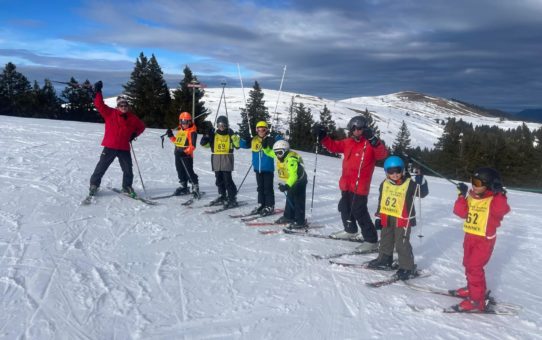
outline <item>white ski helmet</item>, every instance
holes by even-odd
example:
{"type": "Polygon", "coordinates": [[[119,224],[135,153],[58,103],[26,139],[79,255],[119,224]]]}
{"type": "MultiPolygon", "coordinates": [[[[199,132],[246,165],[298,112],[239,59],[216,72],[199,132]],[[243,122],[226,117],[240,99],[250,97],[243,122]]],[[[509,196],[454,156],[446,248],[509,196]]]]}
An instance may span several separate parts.
{"type": "Polygon", "coordinates": [[[280,140],[276,142],[275,142],[273,146],[273,150],[277,156],[277,157],[281,158],[289,151],[290,147],[289,143],[285,140],[280,140]]]}

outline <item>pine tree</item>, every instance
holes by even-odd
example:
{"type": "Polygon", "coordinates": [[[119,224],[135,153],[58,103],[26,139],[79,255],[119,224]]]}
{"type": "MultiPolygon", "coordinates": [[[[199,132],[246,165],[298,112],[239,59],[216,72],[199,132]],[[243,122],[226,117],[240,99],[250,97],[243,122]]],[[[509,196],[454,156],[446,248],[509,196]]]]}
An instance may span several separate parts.
{"type": "MultiPolygon", "coordinates": [[[[333,139],[337,139],[337,130],[336,125],[332,118],[330,111],[325,104],[320,114],[319,125],[325,128],[327,132],[333,139]]],[[[331,153],[325,148],[319,147],[318,152],[320,154],[337,157],[340,155],[331,153]]]]}
{"type": "Polygon", "coordinates": [[[173,91],[173,107],[172,112],[168,121],[168,127],[178,126],[178,117],[181,112],[187,112],[191,113],[197,127],[198,131],[206,131],[207,128],[204,122],[209,113],[208,109],[204,107],[205,102],[201,100],[206,92],[201,88],[189,88],[188,85],[193,81],[198,82],[197,77],[193,75],[191,69],[187,66],[183,69],[184,76],[183,80],[179,83],[179,87],[173,91]],[[194,95],[193,90],[195,91],[195,115],[193,112],[193,99],[194,95]]]}
{"type": "Polygon", "coordinates": [[[362,116],[366,118],[368,127],[372,129],[375,135],[379,138],[380,138],[380,131],[378,127],[378,126],[373,118],[371,113],[369,112],[367,108],[366,109],[362,114],[362,116]]]}
{"type": "Polygon", "coordinates": [[[5,115],[10,115],[27,117],[31,115],[32,103],[32,88],[30,83],[24,75],[16,71],[16,67],[13,63],[9,62],[7,63],[0,77],[0,114],[5,115]]]}
{"type": "Polygon", "coordinates": [[[400,156],[408,152],[410,148],[410,144],[411,142],[410,137],[410,133],[406,124],[404,120],[403,121],[395,141],[394,142],[392,146],[392,152],[396,155],[400,155],[400,156]]]}
{"type": "Polygon", "coordinates": [[[61,97],[65,99],[65,111],[62,117],[63,120],[86,121],[99,121],[100,119],[94,108],[92,94],[87,90],[92,87],[88,79],[87,79],[81,86],[75,78],[71,77],[69,83],[61,93],[61,97]]]}
{"type": "Polygon", "coordinates": [[[241,115],[242,119],[241,124],[239,124],[240,129],[239,131],[241,136],[246,139],[251,135],[253,136],[256,135],[256,126],[257,122],[262,121],[269,123],[270,117],[268,109],[265,105],[265,100],[263,100],[264,94],[258,82],[255,81],[253,88],[250,92],[248,101],[246,107],[241,109],[241,115]],[[247,128],[247,126],[250,130],[250,133],[247,128]]]}
{"type": "Polygon", "coordinates": [[[310,108],[306,108],[301,102],[295,108],[295,116],[292,123],[290,133],[290,145],[292,148],[304,151],[313,151],[314,144],[315,142],[314,137],[311,132],[314,122],[310,108]]]}
{"type": "Polygon", "coordinates": [[[45,79],[43,88],[40,88],[36,80],[34,83],[33,90],[33,103],[34,111],[33,117],[42,118],[57,119],[62,117],[62,110],[61,102],[57,95],[53,85],[49,79],[45,79]]]}
{"type": "Polygon", "coordinates": [[[149,127],[164,127],[166,116],[170,109],[171,105],[171,99],[168,87],[163,77],[163,73],[154,55],[151,56],[150,60],[141,52],[135,64],[134,69],[131,74],[131,79],[124,87],[126,95],[135,114],[139,116],[145,123],[149,127]]]}

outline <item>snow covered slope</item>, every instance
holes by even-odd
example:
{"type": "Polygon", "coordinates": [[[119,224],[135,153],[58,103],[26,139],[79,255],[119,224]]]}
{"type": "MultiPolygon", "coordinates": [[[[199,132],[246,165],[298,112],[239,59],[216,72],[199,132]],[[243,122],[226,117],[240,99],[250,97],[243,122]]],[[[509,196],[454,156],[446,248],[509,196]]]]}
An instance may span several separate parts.
{"type": "MultiPolygon", "coordinates": [[[[486,269],[489,286],[498,299],[524,306],[518,316],[444,314],[436,311],[413,312],[406,303],[424,306],[447,306],[457,303],[456,299],[413,291],[400,283],[376,289],[366,287],[363,283],[386,278],[383,273],[330,266],[326,261],[314,259],[310,254],[326,254],[353,249],[354,243],[280,235],[263,235],[225,213],[213,215],[204,214],[199,201],[194,208],[180,207],[181,198],[162,199],[157,206],[149,206],[104,189],[108,185],[120,187],[121,174],[116,161],[105,176],[96,203],[87,207],[79,205],[88,190],[88,181],[100,154],[103,125],[0,116],[0,338],[15,339],[363,339],[371,338],[438,339],[540,339],[542,332],[542,289],[539,283],[542,276],[542,232],[539,224],[542,195],[511,191],[508,196],[512,211],[502,223],[493,257],[486,269]]],[[[418,266],[433,273],[417,283],[446,288],[460,287],[465,283],[462,264],[462,222],[451,213],[457,189],[441,178],[428,177],[430,195],[422,201],[421,225],[413,231],[413,245],[418,266]]],[[[151,196],[171,192],[177,185],[171,144],[162,149],[159,136],[163,131],[148,129],[134,144],[147,191],[151,196]]],[[[319,156],[314,208],[309,220],[327,227],[316,231],[327,234],[342,228],[336,207],[340,195],[338,188],[341,160],[319,156]]],[[[207,202],[216,194],[208,149],[198,148],[195,154],[196,169],[207,202]]],[[[252,209],[256,199],[254,175],[250,174],[240,191],[239,199],[249,201],[252,205],[230,211],[236,213],[252,209]]],[[[249,166],[250,152],[243,150],[236,152],[235,182],[239,185],[249,166]]],[[[376,168],[368,203],[371,211],[375,211],[378,185],[383,178],[383,170],[376,168]]],[[[311,181],[314,155],[301,152],[311,181]]],[[[351,256],[344,260],[362,262],[374,256],[351,256]]],[[[285,204],[283,195],[276,190],[277,207],[285,204]]],[[[133,186],[142,194],[141,184],[137,175],[133,186]]]]}
{"type": "MultiPolygon", "coordinates": [[[[289,108],[293,99],[297,103],[302,103],[312,111],[314,121],[318,121],[320,112],[326,104],[338,127],[346,127],[350,118],[368,109],[372,114],[381,132],[381,136],[388,146],[392,144],[404,119],[411,134],[412,146],[416,146],[432,148],[442,134],[443,128],[442,122],[454,117],[478,125],[496,125],[503,129],[515,128],[523,123],[519,121],[499,121],[499,118],[482,116],[474,112],[467,107],[457,102],[441,98],[436,98],[413,92],[402,92],[383,96],[354,98],[337,101],[301,94],[285,92],[280,93],[274,90],[263,89],[264,99],[271,115],[274,120],[275,106],[281,130],[285,130],[289,108]]],[[[248,98],[250,88],[245,88],[244,96],[241,88],[225,88],[226,102],[226,109],[223,100],[218,114],[226,114],[226,110],[232,122],[236,124],[240,122],[239,109],[244,107],[244,98],[248,98]]],[[[223,88],[206,88],[204,99],[206,107],[212,110],[213,121],[218,108],[223,88]]],[[[534,123],[527,123],[531,129],[538,129],[542,124],[534,123]]]]}

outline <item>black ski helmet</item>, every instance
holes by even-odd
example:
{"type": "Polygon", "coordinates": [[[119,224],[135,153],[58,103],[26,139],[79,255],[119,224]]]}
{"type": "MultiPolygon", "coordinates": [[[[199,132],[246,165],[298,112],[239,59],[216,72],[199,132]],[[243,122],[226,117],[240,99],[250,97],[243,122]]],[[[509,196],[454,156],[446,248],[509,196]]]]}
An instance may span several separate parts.
{"type": "Polygon", "coordinates": [[[356,116],[352,118],[351,118],[347,125],[347,129],[348,131],[352,131],[355,128],[359,128],[363,129],[367,127],[367,119],[362,116],[356,116]]]}
{"type": "Polygon", "coordinates": [[[502,189],[502,185],[499,173],[495,169],[487,167],[482,167],[475,170],[471,178],[479,179],[489,190],[493,191],[496,189],[502,189]]]}
{"type": "Polygon", "coordinates": [[[217,127],[219,124],[223,124],[227,129],[228,125],[228,118],[225,116],[222,115],[217,118],[217,127]]]}

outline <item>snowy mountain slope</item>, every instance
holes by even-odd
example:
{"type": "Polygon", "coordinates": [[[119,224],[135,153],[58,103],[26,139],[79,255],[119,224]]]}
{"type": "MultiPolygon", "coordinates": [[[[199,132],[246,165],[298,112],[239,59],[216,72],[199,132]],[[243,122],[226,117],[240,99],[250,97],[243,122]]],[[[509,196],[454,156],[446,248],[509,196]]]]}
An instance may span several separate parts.
{"type": "MultiPolygon", "coordinates": [[[[381,136],[387,145],[392,145],[403,120],[407,123],[411,136],[412,145],[431,148],[442,134],[443,128],[442,122],[453,117],[462,119],[475,125],[496,125],[503,129],[515,128],[524,122],[518,121],[511,121],[507,120],[500,122],[499,118],[479,115],[460,103],[442,98],[436,98],[413,92],[403,92],[387,95],[371,97],[361,97],[335,101],[313,96],[287,92],[280,93],[275,90],[263,89],[264,99],[271,115],[279,119],[279,130],[285,130],[287,126],[288,112],[292,99],[297,103],[302,103],[312,111],[314,121],[318,121],[320,112],[326,104],[338,127],[346,127],[350,118],[368,109],[372,114],[381,132],[381,136]],[[276,106],[277,117],[274,115],[276,106]]],[[[248,98],[251,88],[245,88],[244,96],[241,88],[225,88],[226,106],[228,115],[234,124],[240,123],[240,108],[244,107],[244,97],[248,98]]],[[[207,108],[211,109],[213,121],[218,108],[223,88],[206,88],[204,99],[207,108]]],[[[534,123],[526,123],[532,129],[538,129],[542,124],[534,123]]],[[[226,114],[223,100],[218,114],[226,114]]]]}
{"type": "MultiPolygon", "coordinates": [[[[499,300],[524,305],[518,316],[465,315],[410,311],[407,302],[425,306],[447,306],[457,303],[457,299],[416,292],[400,283],[376,289],[367,288],[363,283],[385,278],[383,273],[334,267],[309,255],[351,250],[355,245],[345,242],[280,235],[264,235],[223,213],[214,215],[203,214],[203,208],[183,208],[178,198],[163,200],[156,206],[149,206],[106,190],[107,184],[118,187],[122,178],[116,161],[106,174],[96,204],[79,206],[88,189],[88,181],[100,154],[103,125],[0,116],[0,309],[0,339],[27,339],[327,339],[374,338],[435,339],[481,338],[540,339],[542,332],[542,291],[540,287],[542,234],[538,224],[542,195],[511,191],[508,198],[513,211],[503,221],[492,260],[486,269],[489,286],[499,300]]],[[[461,221],[450,213],[457,192],[451,184],[440,178],[429,177],[430,195],[422,201],[421,225],[414,230],[413,245],[418,266],[433,274],[417,283],[455,289],[463,284],[461,221]]],[[[133,144],[149,195],[168,193],[177,186],[171,144],[162,149],[159,136],[163,131],[149,129],[133,144]]],[[[341,229],[341,223],[336,207],[340,194],[337,185],[341,164],[338,158],[319,157],[314,209],[308,219],[327,226],[316,232],[328,233],[341,229]]],[[[216,194],[208,149],[197,148],[195,163],[206,202],[216,194]]],[[[250,152],[242,150],[236,152],[235,182],[239,185],[249,166],[250,152]]],[[[255,179],[251,173],[240,191],[239,199],[255,203],[255,179]]],[[[382,169],[376,168],[368,205],[372,213],[376,209],[377,188],[384,175],[382,169]]],[[[310,175],[309,189],[312,185],[313,155],[301,152],[310,175]]],[[[277,205],[282,207],[286,201],[276,190],[277,205]]],[[[359,256],[346,259],[361,262],[374,256],[359,256]]],[[[134,186],[142,194],[141,182],[136,174],[134,186]]],[[[232,212],[249,210],[253,205],[232,212]]]]}

